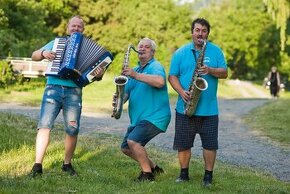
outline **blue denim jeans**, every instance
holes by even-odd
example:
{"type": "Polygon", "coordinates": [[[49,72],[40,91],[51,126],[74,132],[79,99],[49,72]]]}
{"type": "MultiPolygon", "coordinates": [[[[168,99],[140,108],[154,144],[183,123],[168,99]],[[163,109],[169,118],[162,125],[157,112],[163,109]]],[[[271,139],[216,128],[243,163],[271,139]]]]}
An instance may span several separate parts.
{"type": "Polygon", "coordinates": [[[65,131],[68,135],[75,136],[79,133],[80,121],[81,112],[82,108],[82,89],[75,87],[68,87],[57,85],[46,85],[46,87],[43,96],[40,114],[40,117],[37,128],[45,128],[52,129],[54,125],[56,119],[61,109],[63,113],[65,131]]]}

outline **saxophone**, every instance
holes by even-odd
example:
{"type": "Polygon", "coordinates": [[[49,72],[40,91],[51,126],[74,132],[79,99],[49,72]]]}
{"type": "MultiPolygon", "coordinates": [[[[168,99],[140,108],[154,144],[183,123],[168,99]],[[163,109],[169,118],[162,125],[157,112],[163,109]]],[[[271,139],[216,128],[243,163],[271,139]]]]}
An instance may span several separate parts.
{"type": "Polygon", "coordinates": [[[207,44],[206,40],[203,40],[203,44],[200,55],[199,56],[197,60],[196,68],[193,74],[191,83],[188,91],[190,92],[190,100],[185,105],[185,115],[190,116],[192,116],[196,109],[202,90],[203,91],[207,89],[208,85],[207,81],[203,78],[201,76],[198,72],[198,70],[202,65],[203,67],[203,63],[205,52],[206,44],[207,44]]]}
{"type": "Polygon", "coordinates": [[[113,100],[112,104],[113,108],[113,112],[111,116],[112,117],[116,118],[114,119],[119,119],[121,116],[123,108],[124,100],[124,93],[125,95],[124,88],[128,81],[128,77],[123,75],[122,76],[122,71],[129,66],[129,62],[130,52],[132,48],[136,53],[139,53],[134,47],[132,44],[130,44],[127,49],[126,53],[125,54],[122,68],[121,75],[114,78],[114,82],[116,85],[116,91],[113,95],[113,100]]]}

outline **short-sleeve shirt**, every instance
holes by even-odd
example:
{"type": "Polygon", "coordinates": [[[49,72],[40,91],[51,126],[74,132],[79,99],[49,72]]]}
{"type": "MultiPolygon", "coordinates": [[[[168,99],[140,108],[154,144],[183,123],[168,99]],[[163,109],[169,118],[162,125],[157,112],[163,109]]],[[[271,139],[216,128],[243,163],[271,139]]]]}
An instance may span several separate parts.
{"type": "MultiPolygon", "coordinates": [[[[129,104],[128,108],[131,126],[135,126],[139,122],[143,120],[147,120],[163,131],[166,131],[171,117],[168,92],[166,84],[161,88],[157,88],[149,85],[149,84],[130,78],[129,78],[128,82],[125,87],[125,91],[129,96],[129,104]]],[[[158,75],[163,77],[166,83],[166,74],[164,69],[162,65],[158,61],[153,58],[143,68],[139,65],[133,69],[139,73],[154,75],[158,75]]]]}
{"type": "MultiPolygon", "coordinates": [[[[188,90],[190,86],[192,79],[193,74],[196,67],[197,60],[200,52],[194,48],[194,43],[192,42],[187,44],[176,50],[171,59],[169,75],[177,76],[180,82],[183,89],[188,90]]],[[[218,85],[218,78],[208,74],[201,76],[208,82],[208,88],[202,92],[196,108],[194,115],[203,116],[218,115],[218,109],[217,91],[218,85]]],[[[214,68],[227,68],[226,60],[222,51],[218,46],[208,41],[206,46],[204,58],[204,64],[208,66],[214,68]]],[[[184,114],[185,110],[185,104],[183,100],[179,94],[176,106],[176,111],[181,114],[184,114]]]]}
{"type": "MultiPolygon", "coordinates": [[[[63,79],[59,77],[53,76],[47,76],[47,84],[52,84],[64,86],[71,87],[78,87],[72,80],[68,79],[63,79]]],[[[54,41],[53,39],[52,41],[51,41],[41,48],[42,49],[47,50],[51,50],[53,49],[54,41]]]]}

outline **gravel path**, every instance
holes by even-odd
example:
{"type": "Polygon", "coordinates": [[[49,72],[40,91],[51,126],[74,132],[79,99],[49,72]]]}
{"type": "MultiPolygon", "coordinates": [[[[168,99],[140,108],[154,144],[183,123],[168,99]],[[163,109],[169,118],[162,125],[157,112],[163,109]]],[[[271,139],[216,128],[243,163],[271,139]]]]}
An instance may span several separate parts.
{"type": "MultiPolygon", "coordinates": [[[[284,148],[277,145],[267,138],[259,136],[258,134],[248,129],[246,125],[241,122],[241,117],[249,112],[253,108],[260,106],[270,100],[268,99],[239,99],[233,100],[219,99],[220,112],[219,145],[217,160],[227,162],[234,165],[250,167],[254,169],[261,170],[272,175],[285,182],[290,182],[290,148],[284,148]]],[[[113,119],[107,114],[88,113],[84,112],[82,116],[81,126],[82,124],[81,134],[86,135],[98,132],[106,133],[110,134],[123,135],[129,122],[128,115],[124,112],[121,118],[118,120],[113,119]]],[[[172,152],[173,139],[174,135],[174,121],[175,115],[173,112],[172,116],[172,120],[166,133],[158,135],[158,136],[150,142],[165,150],[172,152]]],[[[39,118],[38,117],[39,108],[22,106],[15,104],[8,104],[2,103],[0,106],[0,111],[2,111],[26,115],[35,119],[39,118]]],[[[193,150],[193,156],[202,157],[202,148],[201,150],[199,135],[198,137],[193,150]]],[[[60,122],[62,118],[61,114],[58,118],[60,122]]],[[[174,111],[174,107],[172,107],[172,111],[174,111]]]]}

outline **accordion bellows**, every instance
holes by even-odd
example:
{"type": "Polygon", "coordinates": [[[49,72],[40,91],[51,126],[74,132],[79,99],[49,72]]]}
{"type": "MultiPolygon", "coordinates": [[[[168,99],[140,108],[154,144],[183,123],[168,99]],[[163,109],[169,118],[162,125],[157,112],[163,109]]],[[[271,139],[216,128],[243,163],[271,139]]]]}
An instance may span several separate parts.
{"type": "Polygon", "coordinates": [[[86,37],[81,33],[74,33],[68,37],[59,37],[55,38],[55,39],[52,51],[56,52],[56,56],[54,60],[48,65],[46,72],[46,76],[57,76],[61,78],[73,80],[79,87],[83,87],[98,79],[95,77],[96,73],[96,68],[99,67],[106,69],[113,62],[113,57],[111,53],[99,44],[90,39],[86,37]]]}

